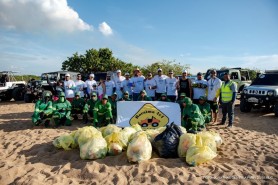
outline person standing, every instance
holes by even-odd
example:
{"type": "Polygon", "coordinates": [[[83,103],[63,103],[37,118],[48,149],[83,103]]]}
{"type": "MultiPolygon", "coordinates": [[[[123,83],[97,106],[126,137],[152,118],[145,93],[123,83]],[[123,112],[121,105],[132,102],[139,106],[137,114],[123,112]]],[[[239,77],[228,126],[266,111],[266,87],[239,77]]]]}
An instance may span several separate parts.
{"type": "Polygon", "coordinates": [[[133,101],[137,101],[141,91],[144,89],[144,82],[145,78],[142,74],[141,76],[141,72],[137,67],[134,71],[134,75],[131,79],[131,80],[133,84],[133,101]]]}
{"type": "Polygon", "coordinates": [[[106,94],[108,97],[110,99],[112,95],[115,91],[116,90],[114,81],[111,80],[111,75],[109,74],[107,74],[106,80],[105,82],[106,94]]]}
{"type": "Polygon", "coordinates": [[[178,94],[181,95],[179,94],[184,93],[187,95],[185,96],[191,99],[193,98],[192,96],[193,92],[192,87],[192,82],[191,80],[187,78],[187,72],[185,69],[182,74],[182,76],[179,80],[178,85],[178,94]]]}
{"type": "Polygon", "coordinates": [[[74,81],[70,79],[70,74],[67,73],[65,76],[64,87],[65,91],[65,95],[66,99],[70,102],[72,102],[74,97],[75,97],[75,92],[74,92],[76,87],[74,81]]]}
{"type": "Polygon", "coordinates": [[[117,74],[115,78],[114,76],[114,81],[116,89],[117,96],[117,100],[122,98],[123,92],[121,90],[121,84],[125,79],[126,78],[121,75],[121,70],[117,70],[116,72],[117,74]]]}
{"type": "Polygon", "coordinates": [[[77,80],[75,82],[76,87],[75,91],[76,89],[75,93],[79,92],[80,93],[80,97],[83,98],[84,98],[84,91],[86,86],[85,82],[81,79],[81,77],[82,79],[81,74],[77,74],[77,80]]]}
{"type": "Polygon", "coordinates": [[[105,83],[103,78],[100,78],[100,81],[97,87],[97,91],[98,99],[101,100],[102,98],[106,93],[106,88],[105,83]]]}
{"type": "Polygon", "coordinates": [[[162,94],[166,93],[166,79],[169,78],[165,75],[163,75],[162,70],[160,67],[157,71],[158,73],[158,74],[154,76],[154,79],[156,83],[156,87],[155,100],[158,100],[161,96],[162,94]]]}
{"type": "Polygon", "coordinates": [[[205,96],[206,92],[207,85],[207,81],[203,79],[202,73],[200,72],[198,72],[197,75],[197,80],[192,82],[193,92],[193,103],[195,104],[199,104],[199,99],[201,96],[205,96]]]}
{"type": "Polygon", "coordinates": [[[152,78],[152,74],[153,73],[149,72],[148,71],[147,78],[144,82],[144,88],[149,97],[154,101],[155,97],[155,89],[156,83],[154,79],[152,78]]]}
{"type": "Polygon", "coordinates": [[[218,102],[219,98],[220,90],[222,83],[220,79],[216,77],[217,73],[216,74],[216,70],[211,70],[210,73],[210,77],[212,77],[208,80],[207,95],[207,99],[209,104],[212,111],[212,122],[215,123],[217,122],[218,116],[218,111],[219,107],[218,106],[218,102]]]}
{"type": "Polygon", "coordinates": [[[228,122],[228,127],[232,127],[233,126],[234,114],[234,108],[236,97],[237,92],[237,88],[236,83],[231,80],[230,79],[230,75],[227,71],[225,74],[224,72],[224,83],[222,83],[220,90],[220,105],[221,103],[223,117],[222,118],[221,125],[225,125],[227,115],[228,113],[228,118],[229,124],[228,122]]]}
{"type": "Polygon", "coordinates": [[[132,88],[133,84],[131,80],[130,79],[130,75],[129,73],[125,73],[125,80],[122,81],[121,86],[121,91],[124,92],[128,92],[130,100],[131,98],[132,100],[132,92],[133,94],[132,88]]]}
{"type": "Polygon", "coordinates": [[[171,102],[175,102],[177,98],[177,84],[178,80],[173,76],[173,70],[169,70],[169,78],[166,79],[166,84],[167,94],[167,98],[171,100],[171,102]]]}
{"type": "Polygon", "coordinates": [[[90,74],[89,77],[89,79],[85,81],[85,88],[87,88],[87,97],[91,97],[89,96],[93,93],[91,92],[96,92],[96,84],[97,84],[95,80],[94,79],[94,74],[90,74]]]}

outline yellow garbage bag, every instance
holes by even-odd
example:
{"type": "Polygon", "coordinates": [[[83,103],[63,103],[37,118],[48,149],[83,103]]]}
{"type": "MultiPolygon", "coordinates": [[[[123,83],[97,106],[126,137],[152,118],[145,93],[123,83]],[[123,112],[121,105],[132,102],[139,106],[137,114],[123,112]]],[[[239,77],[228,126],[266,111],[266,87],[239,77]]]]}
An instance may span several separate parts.
{"type": "Polygon", "coordinates": [[[151,158],[152,150],[152,146],[150,142],[147,137],[146,133],[144,131],[140,131],[132,135],[132,137],[131,140],[128,145],[127,152],[127,157],[129,162],[137,162],[149,160],[151,158]]]}
{"type": "Polygon", "coordinates": [[[127,141],[129,141],[131,136],[135,133],[138,132],[132,127],[126,127],[120,132],[122,132],[125,138],[127,138],[127,141]]]}
{"type": "Polygon", "coordinates": [[[148,129],[146,130],[145,131],[145,132],[147,135],[150,142],[153,142],[154,138],[161,133],[160,132],[158,129],[148,129]]]}
{"type": "Polygon", "coordinates": [[[70,150],[74,147],[72,147],[74,143],[74,140],[72,136],[67,134],[68,135],[64,135],[60,136],[53,141],[53,145],[58,148],[63,148],[65,150],[70,150]]]}
{"type": "Polygon", "coordinates": [[[117,125],[112,124],[108,124],[107,126],[100,128],[100,130],[104,138],[114,132],[118,132],[122,130],[122,128],[115,126],[117,125]]]}
{"type": "Polygon", "coordinates": [[[89,140],[94,137],[102,137],[102,135],[100,131],[99,131],[95,128],[91,126],[85,126],[87,127],[80,128],[76,131],[75,131],[74,135],[75,147],[77,144],[80,148],[80,144],[81,145],[85,143],[89,140]]]}
{"type": "Polygon", "coordinates": [[[137,131],[142,131],[142,128],[139,124],[135,123],[137,124],[133,124],[132,127],[133,128],[137,131]]]}
{"type": "Polygon", "coordinates": [[[103,158],[106,156],[107,152],[107,143],[105,139],[101,136],[102,137],[96,137],[92,138],[85,143],[80,146],[80,158],[83,159],[96,159],[103,158]]]}
{"type": "Polygon", "coordinates": [[[106,143],[107,141],[108,154],[111,155],[117,155],[121,153],[123,149],[123,148],[127,148],[127,142],[128,142],[127,138],[125,138],[122,131],[120,132],[115,132],[105,137],[106,143]]]}
{"type": "Polygon", "coordinates": [[[200,165],[201,164],[209,161],[216,157],[218,155],[213,151],[212,151],[210,147],[206,146],[198,147],[200,146],[192,146],[187,150],[186,157],[186,161],[189,165],[196,166],[200,165]]]}
{"type": "Polygon", "coordinates": [[[205,131],[203,132],[199,132],[196,136],[196,145],[201,147],[203,146],[207,146],[211,148],[216,154],[217,150],[215,139],[214,136],[209,132],[205,131]]]}
{"type": "Polygon", "coordinates": [[[216,146],[219,147],[223,142],[223,140],[219,133],[217,133],[213,131],[209,131],[209,133],[213,135],[216,143],[216,146]]]}
{"type": "Polygon", "coordinates": [[[186,153],[189,148],[196,145],[196,136],[195,134],[187,133],[180,136],[180,138],[178,148],[178,156],[181,157],[186,157],[186,153]]]}

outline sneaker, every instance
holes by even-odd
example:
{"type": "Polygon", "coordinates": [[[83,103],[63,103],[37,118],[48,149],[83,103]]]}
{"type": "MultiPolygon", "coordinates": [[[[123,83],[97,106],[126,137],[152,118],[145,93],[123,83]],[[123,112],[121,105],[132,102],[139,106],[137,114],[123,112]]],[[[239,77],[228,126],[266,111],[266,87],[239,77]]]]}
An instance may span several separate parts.
{"type": "Polygon", "coordinates": [[[231,128],[234,126],[231,124],[230,124],[226,127],[231,128]]]}

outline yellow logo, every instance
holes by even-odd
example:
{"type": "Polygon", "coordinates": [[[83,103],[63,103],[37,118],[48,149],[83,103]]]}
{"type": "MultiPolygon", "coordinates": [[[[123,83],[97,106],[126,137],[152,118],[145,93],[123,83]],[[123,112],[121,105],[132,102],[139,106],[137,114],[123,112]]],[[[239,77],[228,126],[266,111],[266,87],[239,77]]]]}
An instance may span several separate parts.
{"type": "Polygon", "coordinates": [[[169,118],[162,112],[153,105],[149,103],[147,103],[143,105],[139,110],[130,120],[130,125],[132,125],[139,124],[144,130],[147,129],[152,129],[165,126],[168,124],[169,120],[169,118]]]}

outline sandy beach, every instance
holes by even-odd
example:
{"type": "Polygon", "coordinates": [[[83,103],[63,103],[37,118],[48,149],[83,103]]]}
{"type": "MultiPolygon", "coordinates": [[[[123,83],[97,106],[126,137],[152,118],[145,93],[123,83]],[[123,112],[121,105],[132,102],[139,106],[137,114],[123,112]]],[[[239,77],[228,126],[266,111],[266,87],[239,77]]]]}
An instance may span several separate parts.
{"type": "Polygon", "coordinates": [[[209,130],[213,130],[221,134],[224,142],[218,150],[218,155],[213,161],[196,167],[192,167],[187,164],[183,158],[169,159],[160,158],[153,152],[152,159],[148,161],[137,164],[129,164],[125,152],[117,156],[109,156],[103,159],[93,160],[81,160],[77,149],[66,151],[55,148],[52,143],[55,138],[65,133],[69,133],[78,128],[84,126],[80,121],[74,121],[73,126],[69,127],[64,126],[57,129],[40,127],[32,127],[31,118],[34,108],[34,104],[28,104],[21,102],[0,102],[0,173],[0,185],[13,184],[123,184],[209,184],[215,183],[224,184],[277,184],[278,176],[278,118],[274,117],[273,113],[266,113],[262,110],[254,110],[250,113],[240,113],[238,105],[236,108],[234,128],[228,129],[224,126],[209,126],[209,130]]]}

